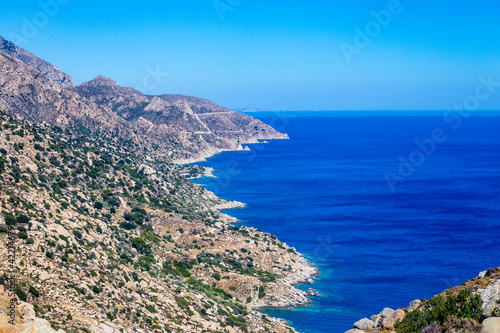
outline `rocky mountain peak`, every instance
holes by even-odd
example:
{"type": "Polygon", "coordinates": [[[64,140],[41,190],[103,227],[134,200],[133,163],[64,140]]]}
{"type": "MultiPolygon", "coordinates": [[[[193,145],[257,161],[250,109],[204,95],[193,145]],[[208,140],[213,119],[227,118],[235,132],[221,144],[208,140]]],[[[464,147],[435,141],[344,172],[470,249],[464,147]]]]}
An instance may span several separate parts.
{"type": "Polygon", "coordinates": [[[1,51],[21,61],[27,65],[37,70],[46,76],[51,80],[59,85],[63,88],[72,88],[76,86],[71,77],[67,74],[63,72],[57,67],[42,59],[41,59],[32,53],[19,47],[13,43],[7,40],[0,36],[0,51],[1,51]]]}
{"type": "Polygon", "coordinates": [[[163,100],[156,96],[151,100],[151,103],[147,105],[144,111],[148,111],[159,112],[171,105],[168,102],[164,101],[163,100]]]}
{"type": "Polygon", "coordinates": [[[81,84],[95,87],[104,87],[102,86],[110,87],[114,87],[119,88],[118,84],[116,82],[111,79],[101,75],[99,75],[93,79],[91,81],[81,84]]]}
{"type": "Polygon", "coordinates": [[[190,114],[194,114],[194,113],[186,99],[181,99],[174,103],[174,105],[184,112],[190,114]]]}

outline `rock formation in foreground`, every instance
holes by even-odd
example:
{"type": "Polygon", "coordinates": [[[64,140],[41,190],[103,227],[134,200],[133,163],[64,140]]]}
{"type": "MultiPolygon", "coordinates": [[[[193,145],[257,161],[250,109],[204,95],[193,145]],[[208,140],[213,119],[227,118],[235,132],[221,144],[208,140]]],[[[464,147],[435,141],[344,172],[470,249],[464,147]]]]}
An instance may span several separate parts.
{"type": "Polygon", "coordinates": [[[438,333],[442,332],[453,333],[500,333],[500,268],[494,269],[490,268],[467,282],[452,288],[428,300],[413,300],[408,307],[395,310],[388,308],[383,309],[378,315],[373,315],[369,318],[364,318],[356,322],[353,329],[345,333],[384,332],[411,333],[438,333]]]}

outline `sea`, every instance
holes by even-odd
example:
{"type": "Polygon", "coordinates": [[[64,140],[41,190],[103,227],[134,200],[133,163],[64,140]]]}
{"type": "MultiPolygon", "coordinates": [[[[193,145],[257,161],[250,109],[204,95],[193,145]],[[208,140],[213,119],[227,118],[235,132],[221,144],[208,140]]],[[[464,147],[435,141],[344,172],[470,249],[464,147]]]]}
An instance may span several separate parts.
{"type": "Polygon", "coordinates": [[[259,112],[250,114],[289,135],[290,140],[277,140],[244,146],[250,150],[221,153],[200,164],[215,168],[215,178],[205,178],[194,181],[225,199],[247,203],[247,208],[224,212],[241,219],[240,223],[274,234],[306,256],[321,272],[314,284],[297,286],[302,289],[316,288],[324,297],[314,297],[312,305],[290,309],[265,309],[264,313],[287,320],[301,333],[335,333],[348,331],[358,319],[377,314],[387,306],[394,309],[405,307],[414,299],[428,298],[478,275],[482,271],[500,264],[500,114],[484,112],[464,117],[446,112],[259,112]]]}

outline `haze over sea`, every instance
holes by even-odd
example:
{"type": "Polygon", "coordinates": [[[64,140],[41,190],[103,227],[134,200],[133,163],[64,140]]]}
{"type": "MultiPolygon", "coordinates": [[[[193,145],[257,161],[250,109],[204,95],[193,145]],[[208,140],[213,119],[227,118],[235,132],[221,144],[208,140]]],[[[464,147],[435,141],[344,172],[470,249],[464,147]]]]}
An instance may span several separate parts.
{"type": "Polygon", "coordinates": [[[218,155],[201,164],[215,168],[217,179],[207,178],[195,181],[225,199],[248,203],[246,209],[226,211],[248,225],[277,235],[280,239],[308,256],[322,272],[314,286],[304,285],[299,288],[314,287],[325,296],[316,298],[311,306],[285,310],[267,309],[265,313],[288,320],[299,332],[316,333],[343,332],[351,328],[355,321],[379,312],[385,307],[405,307],[415,298],[428,298],[448,288],[466,281],[487,268],[499,266],[500,237],[500,117],[486,114],[470,116],[456,131],[443,120],[442,113],[411,114],[407,116],[393,116],[389,113],[377,113],[375,117],[368,113],[303,113],[288,113],[290,117],[277,119],[270,113],[251,113],[256,117],[288,133],[291,140],[273,141],[266,144],[249,145],[250,151],[229,152],[218,155]],[[388,172],[398,173],[399,155],[407,158],[417,147],[414,141],[430,138],[435,128],[441,128],[448,137],[446,142],[437,144],[435,151],[392,191],[384,175],[388,172]]]}

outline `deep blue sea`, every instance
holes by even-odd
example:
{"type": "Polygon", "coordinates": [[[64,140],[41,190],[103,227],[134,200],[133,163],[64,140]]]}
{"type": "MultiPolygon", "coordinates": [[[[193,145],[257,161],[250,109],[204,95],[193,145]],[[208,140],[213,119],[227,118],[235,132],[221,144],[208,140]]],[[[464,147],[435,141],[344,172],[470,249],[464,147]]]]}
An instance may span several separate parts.
{"type": "Polygon", "coordinates": [[[314,286],[325,296],[314,298],[313,305],[287,310],[264,310],[268,314],[288,320],[299,332],[316,333],[346,332],[359,319],[378,313],[385,307],[405,307],[415,298],[427,298],[477,275],[480,271],[500,265],[500,116],[472,116],[461,123],[447,122],[438,113],[422,116],[400,116],[359,114],[352,117],[337,113],[293,113],[278,118],[269,113],[251,114],[289,134],[291,140],[277,140],[249,146],[251,150],[220,154],[201,164],[216,168],[217,179],[203,179],[195,181],[223,198],[248,203],[247,209],[226,211],[249,225],[277,235],[280,239],[308,256],[322,272],[314,286]],[[388,172],[401,178],[390,186],[386,178],[388,172]],[[420,152],[416,140],[428,143],[420,152]],[[438,139],[435,148],[429,143],[431,138],[438,139]]]}

